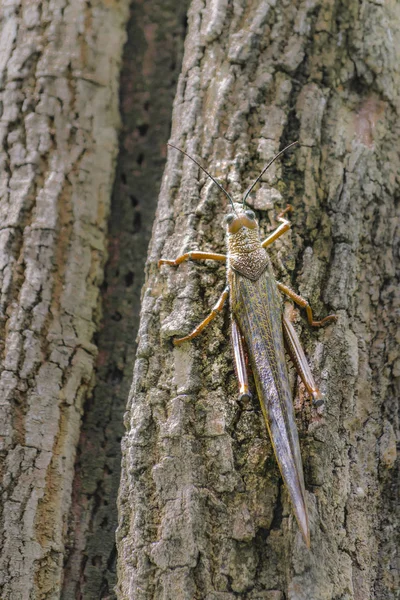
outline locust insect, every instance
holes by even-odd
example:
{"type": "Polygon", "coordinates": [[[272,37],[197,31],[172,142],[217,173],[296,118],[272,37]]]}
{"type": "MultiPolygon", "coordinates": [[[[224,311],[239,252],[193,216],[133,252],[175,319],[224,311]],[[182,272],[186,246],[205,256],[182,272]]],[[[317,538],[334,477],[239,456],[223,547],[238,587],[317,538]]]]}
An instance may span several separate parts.
{"type": "Polygon", "coordinates": [[[230,212],[225,218],[227,255],[196,251],[188,252],[173,260],[161,259],[158,264],[176,266],[187,260],[211,260],[227,262],[227,285],[210,313],[191,333],[173,341],[178,346],[196,337],[216,316],[223,308],[228,296],[230,301],[231,333],[235,368],[239,384],[239,398],[250,397],[247,368],[247,353],[262,411],[282,477],[287,488],[296,519],[306,545],[310,548],[310,532],[300,447],[285,359],[285,349],[292,360],[298,373],[315,405],[322,403],[322,396],[315,382],[297,334],[290,320],[283,313],[279,291],[306,310],[308,322],[311,326],[321,326],[338,319],[335,315],[328,316],[319,321],[314,320],[312,311],[307,301],[285,285],[275,280],[267,248],[290,228],[290,223],[284,215],[292,208],[288,206],[277,218],[280,224],[275,231],[264,240],[260,240],[259,227],[253,211],[246,208],[246,200],[254,187],[271,164],[286,150],[295,144],[290,144],[270,161],[246,192],[241,203],[234,202],[229,193],[194,159],[181,149],[169,144],[195,162],[218,186],[228,198],[230,203],[230,212]]]}

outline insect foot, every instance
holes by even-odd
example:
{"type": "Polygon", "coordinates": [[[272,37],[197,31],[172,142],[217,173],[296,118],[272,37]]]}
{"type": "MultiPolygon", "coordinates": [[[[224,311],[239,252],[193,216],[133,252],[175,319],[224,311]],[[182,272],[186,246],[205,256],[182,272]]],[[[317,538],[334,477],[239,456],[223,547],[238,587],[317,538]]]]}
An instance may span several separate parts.
{"type": "Polygon", "coordinates": [[[175,260],[163,259],[161,259],[158,261],[158,265],[159,269],[162,265],[166,264],[171,266],[175,266],[175,260]]]}
{"type": "Polygon", "coordinates": [[[312,392],[313,401],[312,399],[313,406],[317,408],[323,405],[324,405],[325,399],[325,394],[319,391],[320,390],[316,390],[312,392]]]}

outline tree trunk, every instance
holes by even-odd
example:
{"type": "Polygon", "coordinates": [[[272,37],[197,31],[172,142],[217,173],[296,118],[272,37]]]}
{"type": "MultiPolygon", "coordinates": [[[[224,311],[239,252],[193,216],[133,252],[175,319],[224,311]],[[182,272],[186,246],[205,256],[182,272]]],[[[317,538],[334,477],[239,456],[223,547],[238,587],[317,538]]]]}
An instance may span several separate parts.
{"type": "Polygon", "coordinates": [[[120,474],[120,441],[124,431],[123,416],[130,387],[138,326],[141,290],[144,278],[144,268],[166,155],[165,140],[169,137],[172,106],[182,57],[185,19],[185,3],[180,0],[146,0],[133,2],[127,30],[128,37],[124,51],[120,90],[120,102],[122,127],[109,223],[108,243],[109,257],[102,286],[103,318],[97,339],[98,351],[95,386],[92,394],[85,403],[82,428],[76,461],[66,563],[64,569],[63,600],[114,598],[113,590],[116,580],[115,530],[117,525],[117,496],[120,474]]]}
{"type": "Polygon", "coordinates": [[[0,131],[2,147],[0,234],[1,280],[1,449],[2,485],[0,596],[3,600],[60,598],[71,491],[83,403],[93,384],[93,369],[97,351],[92,339],[99,323],[99,293],[106,253],[106,228],[117,147],[119,66],[129,1],[105,2],[10,0],[1,6],[0,62],[2,114],[0,131]]]}
{"type": "Polygon", "coordinates": [[[278,277],[306,297],[319,317],[336,311],[340,321],[322,330],[311,330],[299,318],[297,328],[319,384],[326,395],[324,407],[314,410],[302,386],[295,386],[295,402],[311,524],[311,550],[307,551],[294,520],[255,396],[251,402],[239,405],[230,347],[227,314],[217,318],[198,339],[174,349],[171,338],[188,333],[209,312],[225,285],[224,266],[192,263],[157,270],[157,259],[196,249],[224,252],[222,220],[227,200],[193,163],[171,149],[163,181],[148,259],[148,276],[143,296],[138,349],[127,415],[119,505],[119,597],[125,599],[290,600],[389,599],[396,595],[395,544],[393,529],[396,494],[395,404],[400,364],[394,311],[399,301],[396,269],[396,199],[399,194],[399,60],[400,10],[396,3],[309,1],[234,2],[193,0],[189,13],[189,28],[173,117],[172,141],[200,160],[237,199],[270,158],[287,143],[299,139],[299,147],[269,169],[253,199],[264,234],[276,226],[274,215],[288,203],[293,205],[292,230],[271,249],[278,277]]]}

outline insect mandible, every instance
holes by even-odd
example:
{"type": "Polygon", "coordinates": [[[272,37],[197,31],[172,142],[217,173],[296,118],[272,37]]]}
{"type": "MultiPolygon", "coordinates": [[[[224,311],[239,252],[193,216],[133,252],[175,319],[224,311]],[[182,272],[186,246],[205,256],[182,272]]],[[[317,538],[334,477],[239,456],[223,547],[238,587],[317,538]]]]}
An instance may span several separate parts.
{"type": "Polygon", "coordinates": [[[266,166],[245,193],[241,203],[235,203],[230,195],[206,169],[186,152],[173,145],[169,145],[188,157],[213,180],[228,198],[232,209],[226,217],[226,233],[227,255],[197,251],[187,252],[174,260],[161,259],[158,264],[176,266],[187,260],[211,260],[227,262],[227,285],[210,313],[191,333],[173,341],[178,346],[196,337],[219,314],[229,296],[231,323],[231,335],[235,368],[239,384],[239,398],[250,397],[247,369],[246,353],[248,357],[262,411],[282,477],[287,488],[295,516],[306,545],[310,548],[310,531],[299,442],[285,358],[285,349],[291,358],[300,377],[316,405],[322,403],[322,395],[317,387],[295,329],[283,312],[279,292],[283,293],[306,311],[308,322],[311,326],[322,326],[337,319],[336,315],[330,315],[316,322],[308,302],[285,285],[275,280],[267,250],[269,246],[290,228],[290,223],[284,216],[292,208],[288,206],[277,218],[280,224],[276,230],[263,241],[259,237],[259,228],[254,212],[246,208],[246,200],[252,190],[272,163],[284,152],[298,142],[294,142],[277,154],[266,166]]]}

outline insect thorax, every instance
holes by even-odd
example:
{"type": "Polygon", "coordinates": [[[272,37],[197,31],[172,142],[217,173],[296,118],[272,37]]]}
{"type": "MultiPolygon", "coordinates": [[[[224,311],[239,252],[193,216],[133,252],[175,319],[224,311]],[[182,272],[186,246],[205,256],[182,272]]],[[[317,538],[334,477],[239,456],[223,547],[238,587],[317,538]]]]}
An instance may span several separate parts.
{"type": "Polygon", "coordinates": [[[228,253],[228,265],[244,276],[252,280],[257,280],[268,265],[269,259],[266,251],[261,245],[258,227],[255,229],[249,229],[243,226],[239,231],[233,234],[228,233],[227,237],[228,253]]]}

